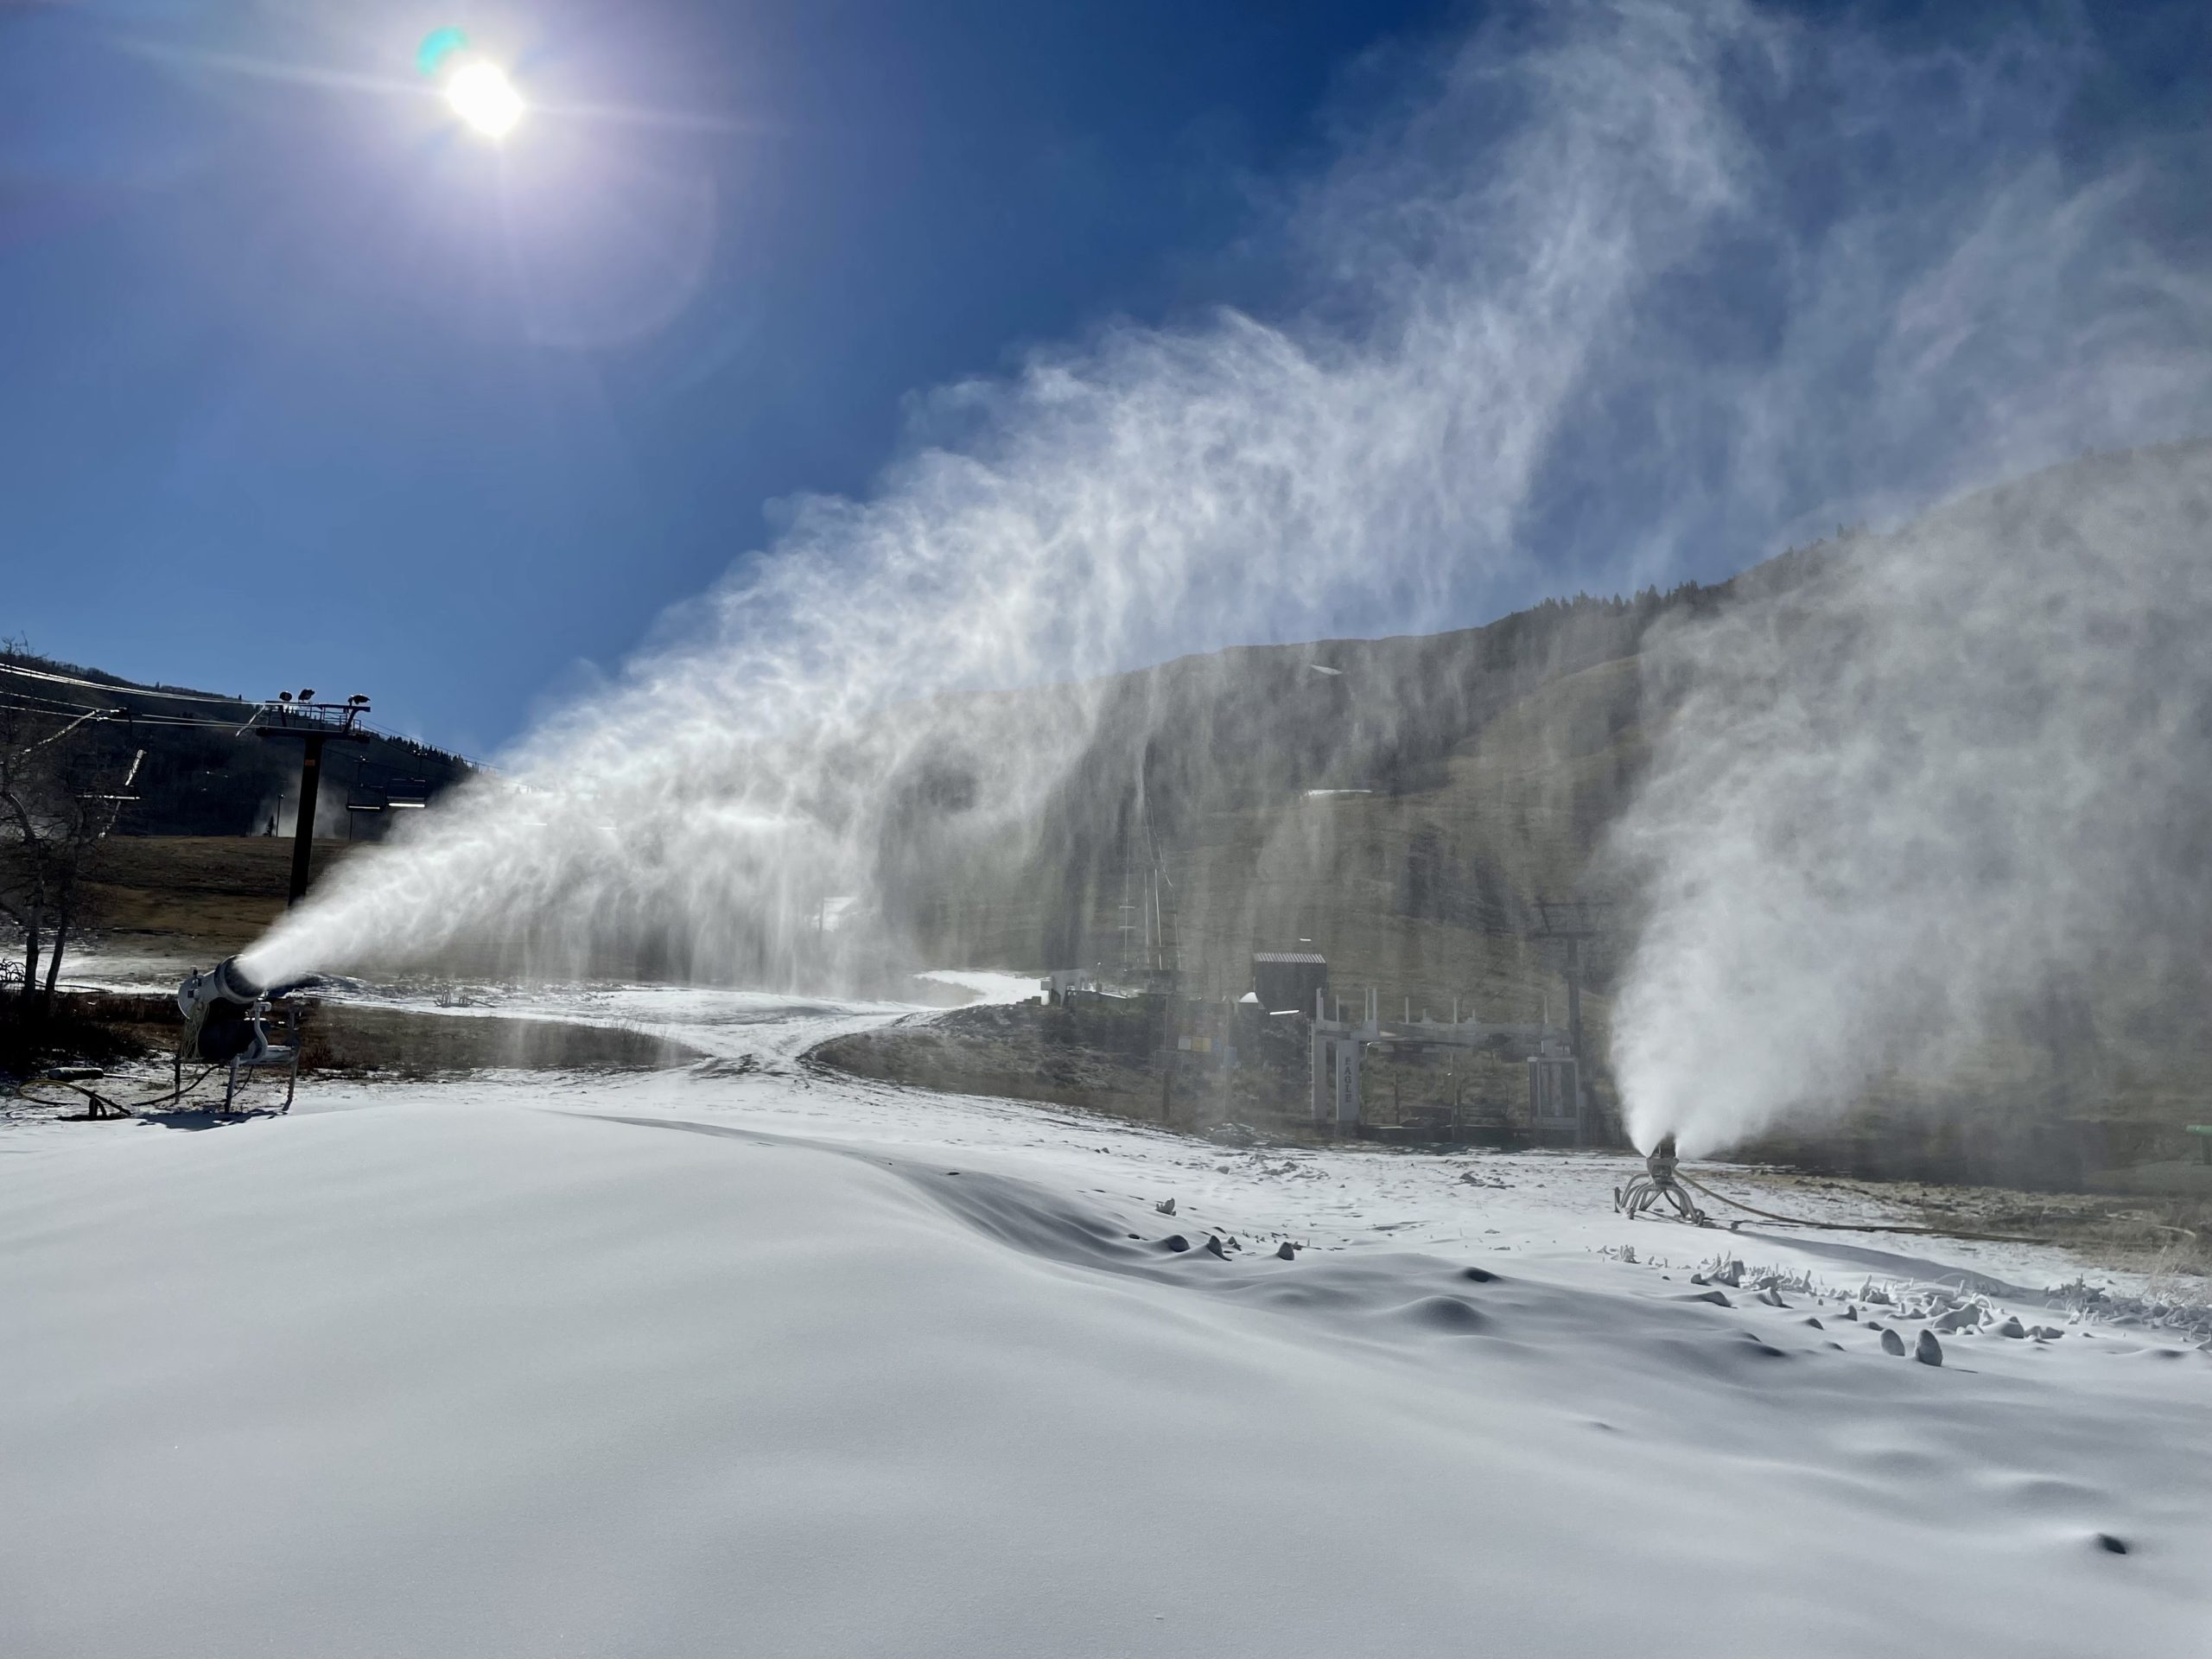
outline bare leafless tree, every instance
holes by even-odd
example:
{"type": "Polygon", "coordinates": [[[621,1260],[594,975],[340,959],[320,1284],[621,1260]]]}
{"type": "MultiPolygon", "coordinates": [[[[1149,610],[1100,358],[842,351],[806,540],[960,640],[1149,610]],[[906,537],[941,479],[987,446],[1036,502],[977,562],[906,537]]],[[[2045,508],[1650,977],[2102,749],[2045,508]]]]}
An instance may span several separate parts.
{"type": "Polygon", "coordinates": [[[127,802],[144,752],[116,754],[94,741],[111,710],[57,714],[21,706],[0,705],[0,914],[13,923],[22,938],[21,1007],[50,1008],[70,933],[83,920],[86,883],[101,849],[127,802]]]}

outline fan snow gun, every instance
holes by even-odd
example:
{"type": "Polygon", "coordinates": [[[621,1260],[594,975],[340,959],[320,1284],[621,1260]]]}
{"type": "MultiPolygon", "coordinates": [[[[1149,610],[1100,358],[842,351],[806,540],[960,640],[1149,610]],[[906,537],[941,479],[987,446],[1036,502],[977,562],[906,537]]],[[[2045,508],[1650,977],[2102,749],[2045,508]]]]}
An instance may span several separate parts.
{"type": "Polygon", "coordinates": [[[186,1022],[175,1058],[176,1091],[182,1096],[182,1067],[191,1062],[228,1068],[223,1111],[232,1109],[241,1071],[282,1066],[289,1074],[283,1109],[289,1110],[296,1087],[299,1058],[297,1003],[284,999],[294,986],[266,988],[248,976],[232,956],[207,972],[188,974],[177,988],[176,1003],[186,1022]],[[282,1040],[272,1039],[264,1024],[274,1000],[282,1001],[286,1023],[282,1040]]]}

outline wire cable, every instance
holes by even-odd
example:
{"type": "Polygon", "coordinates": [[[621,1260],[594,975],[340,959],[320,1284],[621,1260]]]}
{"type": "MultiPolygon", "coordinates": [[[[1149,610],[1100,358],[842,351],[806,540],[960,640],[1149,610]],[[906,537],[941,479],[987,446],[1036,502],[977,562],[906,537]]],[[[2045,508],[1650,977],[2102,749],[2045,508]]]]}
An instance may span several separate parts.
{"type": "MultiPolygon", "coordinates": [[[[267,704],[251,705],[256,712],[241,726],[238,721],[140,712],[126,708],[66,703],[27,694],[0,691],[0,708],[50,715],[89,714],[98,721],[180,728],[214,730],[241,737],[250,730],[283,733],[289,728],[256,724],[261,714],[267,713],[267,704]]],[[[492,766],[412,735],[359,719],[348,730],[411,748],[420,754],[450,760],[480,772],[495,772],[492,766]]],[[[288,729],[302,734],[315,730],[315,727],[302,726],[288,729]]],[[[167,693],[147,693],[129,688],[130,695],[166,696],[167,693]]],[[[249,706],[245,700],[225,700],[241,709],[249,706]]],[[[333,726],[327,728],[332,734],[342,728],[333,726]]]]}
{"type": "Polygon", "coordinates": [[[138,686],[125,683],[98,681],[29,668],[16,663],[0,662],[0,674],[111,693],[131,693],[168,700],[219,703],[238,706],[250,705],[255,699],[184,690],[138,686]]]}

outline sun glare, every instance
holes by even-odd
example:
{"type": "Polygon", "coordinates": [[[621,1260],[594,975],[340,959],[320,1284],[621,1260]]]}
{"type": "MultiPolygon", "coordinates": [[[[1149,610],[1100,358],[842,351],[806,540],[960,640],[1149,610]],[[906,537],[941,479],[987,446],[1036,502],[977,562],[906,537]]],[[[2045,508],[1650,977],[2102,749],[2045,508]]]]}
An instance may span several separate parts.
{"type": "Polygon", "coordinates": [[[461,65],[448,79],[445,92],[449,105],[465,123],[480,132],[494,138],[502,137],[518,124],[524,111],[524,102],[503,70],[493,63],[479,60],[461,65]]]}

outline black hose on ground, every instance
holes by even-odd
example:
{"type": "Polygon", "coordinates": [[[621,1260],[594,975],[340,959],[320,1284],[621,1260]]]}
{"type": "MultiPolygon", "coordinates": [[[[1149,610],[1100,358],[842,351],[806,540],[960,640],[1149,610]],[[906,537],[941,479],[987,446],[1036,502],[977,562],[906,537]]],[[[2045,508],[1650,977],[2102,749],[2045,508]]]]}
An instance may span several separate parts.
{"type": "Polygon", "coordinates": [[[1814,1220],[1784,1216],[1764,1211],[1725,1196],[1678,1171],[1675,1178],[1718,1202],[1782,1225],[1830,1230],[1844,1230],[1948,1237],[1974,1241],[2044,1244],[2052,1241],[2026,1236],[1991,1233],[1907,1224],[1852,1224],[1814,1220]]]}
{"type": "Polygon", "coordinates": [[[181,1083],[163,1093],[126,1103],[112,1101],[79,1080],[53,1077],[27,1078],[16,1085],[16,1096],[31,1103],[53,1106],[65,1104],[37,1096],[29,1091],[39,1085],[59,1086],[79,1094],[92,1108],[90,1116],[96,1117],[111,1113],[118,1116],[132,1116],[143,1111],[181,1100],[218,1068],[212,1065],[206,1067],[188,1084],[181,1083]]]}

